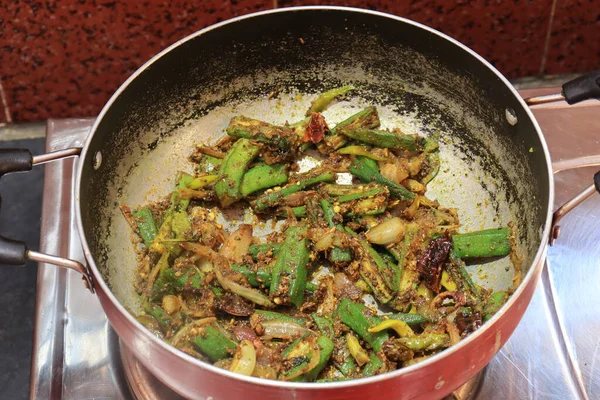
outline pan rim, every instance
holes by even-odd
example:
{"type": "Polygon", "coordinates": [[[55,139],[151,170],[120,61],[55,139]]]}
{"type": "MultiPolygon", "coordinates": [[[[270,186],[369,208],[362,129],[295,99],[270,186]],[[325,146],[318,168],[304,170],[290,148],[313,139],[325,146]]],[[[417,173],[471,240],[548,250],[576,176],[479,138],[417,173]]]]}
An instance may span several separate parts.
{"type": "Polygon", "coordinates": [[[134,72],[115,92],[104,106],[94,123],[84,144],[76,177],[76,221],[85,257],[94,279],[94,284],[100,286],[104,294],[123,317],[152,343],[196,366],[228,378],[280,389],[302,390],[351,388],[358,385],[369,384],[409,374],[433,364],[453,354],[485,334],[517,301],[529,285],[538,278],[542,266],[550,233],[555,193],[551,159],[547,144],[540,127],[530,108],[526,104],[517,91],[501,73],[484,58],[462,43],[443,33],[420,23],[398,16],[382,12],[352,7],[332,6],[302,6],[300,7],[288,7],[262,11],[237,17],[206,27],[179,40],[155,55],[134,72]],[[278,381],[240,375],[199,360],[170,345],[148,331],[125,308],[115,296],[103,278],[93,258],[84,233],[80,200],[82,187],[81,182],[83,171],[81,163],[89,162],[93,156],[88,150],[101,122],[116,100],[138,76],[153,64],[176,48],[191,40],[208,32],[236,22],[266,15],[281,13],[308,11],[314,10],[355,12],[390,19],[422,29],[447,41],[465,51],[484,65],[506,86],[521,106],[532,123],[538,136],[544,156],[547,162],[549,188],[546,216],[541,235],[540,244],[526,274],[521,283],[508,300],[496,314],[479,329],[455,345],[419,363],[380,375],[347,381],[318,383],[301,383],[278,381]]]}

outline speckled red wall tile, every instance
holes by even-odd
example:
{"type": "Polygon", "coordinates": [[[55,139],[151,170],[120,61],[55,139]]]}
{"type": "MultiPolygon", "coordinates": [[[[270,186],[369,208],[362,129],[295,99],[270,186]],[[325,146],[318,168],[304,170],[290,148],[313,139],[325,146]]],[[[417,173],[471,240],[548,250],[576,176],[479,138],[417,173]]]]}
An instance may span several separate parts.
{"type": "Polygon", "coordinates": [[[600,69],[600,2],[596,0],[557,0],[556,8],[553,22],[545,68],[545,74],[556,74],[578,72],[585,72],[600,69]]]}
{"type": "Polygon", "coordinates": [[[439,30],[469,46],[497,67],[502,73],[511,78],[535,75],[539,73],[550,15],[551,0],[508,1],[472,0],[408,0],[396,1],[374,0],[279,0],[279,6],[298,5],[341,5],[365,8],[386,12],[408,18],[439,30]]]}
{"type": "Polygon", "coordinates": [[[141,1],[106,1],[65,0],[40,2],[5,2],[0,9],[0,50],[2,54],[0,72],[8,103],[14,121],[96,115],[110,96],[127,77],[153,55],[177,40],[208,25],[242,14],[273,7],[273,0],[205,0],[196,2],[151,0],[141,1]]]}
{"type": "MultiPolygon", "coordinates": [[[[113,1],[57,0],[51,1],[16,1],[0,3],[0,77],[12,119],[17,122],[39,119],[96,115],[113,92],[130,74],[153,55],[177,40],[208,25],[238,15],[279,6],[318,4],[346,5],[384,11],[409,18],[440,30],[473,48],[510,78],[540,74],[552,0],[336,0],[203,0],[192,2],[177,0],[113,1]]],[[[599,12],[598,0],[557,0],[557,4],[545,73],[577,72],[600,68],[599,12]]],[[[7,119],[0,109],[0,122],[7,119]]]]}

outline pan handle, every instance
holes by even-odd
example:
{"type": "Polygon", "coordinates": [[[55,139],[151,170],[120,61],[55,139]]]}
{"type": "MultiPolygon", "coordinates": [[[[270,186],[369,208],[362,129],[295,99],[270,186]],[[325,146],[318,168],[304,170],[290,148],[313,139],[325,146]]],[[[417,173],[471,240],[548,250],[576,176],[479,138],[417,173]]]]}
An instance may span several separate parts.
{"type": "Polygon", "coordinates": [[[585,100],[594,99],[600,99],[600,71],[595,71],[574,79],[566,83],[562,87],[562,93],[531,97],[524,99],[529,106],[564,100],[570,105],[578,103],[585,100]]]}
{"type": "MultiPolygon", "coordinates": [[[[85,286],[94,294],[94,288],[91,274],[87,267],[77,261],[37,252],[28,249],[27,245],[23,242],[10,239],[0,236],[0,264],[17,265],[25,265],[26,261],[30,260],[47,263],[74,270],[82,274],[85,286]]],[[[29,171],[36,165],[69,157],[78,156],[81,152],[82,148],[71,148],[35,156],[34,157],[28,149],[0,149],[0,177],[7,173],[29,171]]]]}
{"type": "MultiPolygon", "coordinates": [[[[551,245],[553,245],[555,240],[560,236],[560,225],[558,225],[559,221],[567,214],[584,201],[591,197],[596,192],[600,193],[600,170],[594,174],[594,183],[572,198],[559,207],[553,214],[549,243],[551,245]]],[[[600,156],[591,156],[589,157],[583,157],[570,160],[562,161],[552,164],[554,174],[566,170],[600,165],[600,156]]]]}

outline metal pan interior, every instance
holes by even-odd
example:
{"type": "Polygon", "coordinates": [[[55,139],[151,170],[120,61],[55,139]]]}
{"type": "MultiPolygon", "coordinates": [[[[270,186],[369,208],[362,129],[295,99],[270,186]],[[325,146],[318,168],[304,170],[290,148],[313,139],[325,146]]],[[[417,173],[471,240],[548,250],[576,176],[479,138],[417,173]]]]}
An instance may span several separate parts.
{"type": "MultiPolygon", "coordinates": [[[[405,132],[427,135],[440,131],[442,166],[440,173],[430,185],[427,195],[448,207],[457,207],[464,231],[515,224],[524,270],[530,265],[541,242],[541,235],[547,212],[550,186],[546,158],[534,125],[509,87],[490,70],[487,65],[456,44],[424,28],[379,14],[339,9],[306,9],[295,11],[267,13],[222,25],[181,43],[152,62],[122,89],[107,108],[90,143],[84,166],[80,195],[82,221],[87,241],[97,266],[117,299],[135,313],[140,308],[132,286],[136,261],[129,229],[117,207],[123,202],[135,207],[165,195],[172,190],[177,170],[191,171],[193,167],[186,159],[196,144],[216,141],[232,116],[242,114],[275,123],[292,122],[301,118],[312,98],[321,91],[343,84],[354,84],[359,89],[344,101],[334,104],[324,115],[330,123],[338,122],[360,107],[373,104],[378,106],[384,127],[401,127],[405,132]],[[102,151],[103,161],[99,170],[93,170],[91,158],[98,151],[102,151]],[[506,109],[512,109],[518,121],[514,126],[506,120],[506,109]],[[266,95],[277,88],[281,95],[269,101],[266,95]]],[[[511,286],[514,272],[507,259],[484,265],[480,274],[477,265],[471,266],[474,276],[483,286],[497,289],[511,286]]]]}

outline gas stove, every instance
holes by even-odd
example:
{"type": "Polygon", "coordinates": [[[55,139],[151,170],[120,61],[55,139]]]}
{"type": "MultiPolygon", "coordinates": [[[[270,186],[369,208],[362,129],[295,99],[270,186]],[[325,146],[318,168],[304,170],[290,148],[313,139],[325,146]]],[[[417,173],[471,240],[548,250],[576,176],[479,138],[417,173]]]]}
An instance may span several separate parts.
{"type": "MultiPolygon", "coordinates": [[[[546,264],[536,291],[523,319],[508,342],[479,376],[449,397],[458,400],[479,399],[591,399],[600,397],[600,348],[600,310],[600,204],[600,196],[593,196],[561,221],[561,236],[549,250],[546,264]]],[[[116,333],[112,330],[96,297],[87,291],[77,273],[40,263],[38,276],[35,326],[30,397],[37,399],[180,399],[177,395],[148,373],[120,343],[116,333]]],[[[78,159],[68,159],[46,165],[40,251],[85,262],[74,217],[74,182],[78,159]]],[[[600,154],[600,103],[591,101],[573,107],[561,102],[531,107],[548,142],[553,163],[600,154]]],[[[46,147],[47,152],[83,145],[94,119],[48,120],[46,147]]],[[[556,207],[592,183],[597,167],[567,171],[556,174],[556,207]]],[[[559,88],[520,91],[524,97],[559,92],[559,88]]]]}

